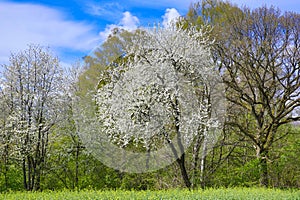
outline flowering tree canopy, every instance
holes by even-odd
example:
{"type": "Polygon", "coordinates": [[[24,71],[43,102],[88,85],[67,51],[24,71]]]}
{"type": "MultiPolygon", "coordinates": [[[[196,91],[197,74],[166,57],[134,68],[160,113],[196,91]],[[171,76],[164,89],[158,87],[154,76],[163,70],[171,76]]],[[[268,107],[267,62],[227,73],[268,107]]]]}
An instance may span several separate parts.
{"type": "Polygon", "coordinates": [[[126,50],[129,61],[124,64],[111,69],[110,72],[109,83],[99,89],[97,95],[98,115],[99,119],[103,124],[103,131],[108,134],[110,138],[118,144],[124,147],[130,142],[142,143],[146,149],[157,149],[156,144],[161,141],[170,142],[172,137],[172,133],[179,134],[184,144],[188,145],[192,140],[193,136],[198,133],[199,128],[204,121],[207,126],[207,110],[208,102],[201,101],[197,95],[206,83],[207,79],[212,78],[213,72],[209,51],[209,42],[202,31],[194,29],[185,30],[172,27],[166,29],[158,28],[137,34],[133,41],[133,45],[128,46],[126,50]]]}
{"type": "MultiPolygon", "coordinates": [[[[99,124],[97,128],[98,135],[90,138],[90,146],[97,149],[98,139],[104,135],[116,146],[109,148],[111,157],[113,153],[112,149],[122,152],[118,154],[122,159],[110,157],[111,161],[110,165],[117,165],[118,160],[122,160],[123,164],[121,170],[137,172],[146,171],[143,167],[138,165],[145,161],[147,170],[154,170],[165,166],[176,160],[184,163],[184,151],[193,141],[195,136],[206,133],[211,127],[215,127],[219,124],[216,115],[211,115],[212,105],[211,98],[203,94],[212,94],[213,87],[217,88],[218,78],[214,71],[209,48],[212,43],[207,36],[207,32],[202,29],[191,28],[184,29],[171,26],[166,28],[156,27],[152,29],[136,31],[129,45],[124,48],[123,62],[109,67],[108,72],[100,79],[96,96],[97,119],[99,124]],[[129,150],[133,157],[126,156],[124,150],[129,150]],[[136,169],[132,165],[138,166],[136,169]],[[140,152],[144,151],[143,156],[140,152]]],[[[103,148],[102,148],[95,153],[103,155],[103,148]]]]}
{"type": "Polygon", "coordinates": [[[6,146],[9,144],[14,151],[13,156],[22,163],[24,182],[24,188],[28,190],[38,190],[40,187],[40,181],[47,154],[50,130],[58,121],[62,117],[62,113],[64,98],[64,94],[62,88],[63,72],[60,66],[57,58],[52,55],[48,48],[44,48],[37,45],[29,45],[29,48],[19,53],[10,55],[10,65],[3,65],[4,69],[2,75],[2,80],[0,83],[0,96],[2,104],[2,109],[5,109],[7,115],[2,129],[0,133],[0,138],[5,139],[6,146]]]}

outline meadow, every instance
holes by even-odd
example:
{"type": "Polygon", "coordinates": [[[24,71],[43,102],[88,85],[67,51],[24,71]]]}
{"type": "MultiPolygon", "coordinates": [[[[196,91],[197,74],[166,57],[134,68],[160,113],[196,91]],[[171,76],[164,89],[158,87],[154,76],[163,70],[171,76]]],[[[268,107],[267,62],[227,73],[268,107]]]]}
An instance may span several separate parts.
{"type": "Polygon", "coordinates": [[[120,200],[145,199],[149,200],[170,199],[179,199],[190,200],[195,199],[199,200],[203,199],[208,200],[218,199],[231,200],[239,200],[237,199],[246,200],[278,200],[282,199],[287,200],[300,200],[300,190],[282,190],[276,189],[254,188],[232,188],[228,189],[216,189],[194,190],[190,191],[186,189],[182,189],[151,191],[130,191],[120,190],[96,191],[92,190],[74,191],[54,191],[32,192],[12,192],[4,193],[0,194],[0,199],[11,200],[56,200],[56,199],[63,200],[92,200],[96,199],[103,200],[120,200]]]}

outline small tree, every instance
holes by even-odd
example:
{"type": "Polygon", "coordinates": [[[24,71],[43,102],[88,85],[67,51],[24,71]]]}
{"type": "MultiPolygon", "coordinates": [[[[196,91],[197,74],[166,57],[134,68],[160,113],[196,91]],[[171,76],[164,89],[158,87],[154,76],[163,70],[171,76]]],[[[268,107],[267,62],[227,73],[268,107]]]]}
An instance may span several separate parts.
{"type": "Polygon", "coordinates": [[[11,131],[9,127],[10,125],[8,121],[7,115],[11,112],[6,105],[4,99],[1,86],[2,86],[2,82],[0,82],[0,157],[1,159],[0,164],[1,174],[3,174],[4,178],[4,186],[6,191],[9,187],[9,179],[8,175],[9,167],[9,162],[10,154],[12,154],[11,147],[11,136],[10,131],[11,131]]]}
{"type": "Polygon", "coordinates": [[[4,65],[3,78],[1,87],[2,97],[5,104],[9,111],[8,116],[8,129],[10,140],[14,145],[14,149],[18,154],[17,158],[20,162],[22,166],[24,183],[24,188],[28,190],[38,190],[40,187],[40,182],[46,160],[48,147],[50,130],[57,122],[61,114],[62,109],[64,92],[62,89],[62,71],[59,65],[59,60],[50,54],[49,50],[36,45],[30,45],[28,49],[16,54],[11,55],[9,65],[4,65]]]}
{"type": "MultiPolygon", "coordinates": [[[[173,26],[162,28],[158,26],[152,29],[137,32],[130,45],[125,48],[124,64],[111,67],[107,76],[100,80],[99,87],[96,97],[98,118],[102,134],[105,133],[112,142],[123,149],[129,148],[133,145],[140,147],[134,151],[146,151],[145,166],[141,163],[134,163],[136,157],[143,161],[141,154],[136,154],[124,158],[132,160],[122,160],[128,165],[122,170],[142,172],[141,168],[146,167],[147,170],[153,170],[163,166],[165,160],[169,160],[168,155],[178,163],[185,185],[190,188],[191,184],[185,165],[185,150],[194,140],[194,136],[205,135],[209,128],[215,126],[214,117],[209,115],[208,111],[211,103],[206,96],[201,95],[208,82],[216,79],[212,65],[209,50],[211,43],[207,38],[205,31],[193,27],[185,30],[173,26]],[[164,146],[169,148],[163,150],[164,146]]],[[[117,158],[112,156],[113,163],[117,165],[117,158]]]]}

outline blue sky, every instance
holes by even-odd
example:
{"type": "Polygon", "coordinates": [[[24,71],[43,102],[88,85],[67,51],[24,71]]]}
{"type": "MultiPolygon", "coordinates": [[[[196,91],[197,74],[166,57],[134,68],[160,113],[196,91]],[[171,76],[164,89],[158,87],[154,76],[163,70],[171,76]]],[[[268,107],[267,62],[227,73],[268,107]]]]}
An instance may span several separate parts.
{"type": "MultiPolygon", "coordinates": [[[[37,1],[31,0],[0,0],[0,25],[1,29],[0,34],[0,64],[7,63],[11,52],[17,52],[21,50],[26,49],[28,44],[34,43],[49,46],[60,59],[63,65],[70,65],[85,55],[89,54],[91,50],[105,40],[111,29],[118,26],[130,30],[143,26],[147,26],[157,22],[164,23],[181,15],[185,15],[188,10],[189,6],[193,0],[116,0],[112,1],[98,0],[41,0],[37,1]]],[[[232,0],[231,2],[241,5],[245,5],[254,8],[264,4],[277,6],[282,10],[294,11],[300,13],[300,0],[232,0]]]]}

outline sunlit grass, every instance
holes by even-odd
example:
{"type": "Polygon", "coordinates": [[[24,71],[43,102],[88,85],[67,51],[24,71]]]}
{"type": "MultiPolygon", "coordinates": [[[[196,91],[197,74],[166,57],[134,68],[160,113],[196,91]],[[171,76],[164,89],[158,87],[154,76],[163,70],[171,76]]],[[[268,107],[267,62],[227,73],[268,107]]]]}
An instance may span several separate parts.
{"type": "Polygon", "coordinates": [[[180,199],[184,200],[197,199],[210,200],[215,199],[234,200],[232,199],[251,200],[278,200],[282,199],[289,200],[295,200],[300,199],[300,190],[283,190],[275,189],[253,188],[233,188],[229,189],[216,189],[194,190],[190,191],[185,189],[183,190],[176,189],[172,190],[148,191],[127,191],[121,190],[111,191],[95,191],[91,190],[75,191],[55,191],[33,192],[18,192],[14,193],[12,192],[0,194],[0,199],[15,200],[29,200],[40,199],[79,200],[102,199],[100,200],[111,199],[121,200],[142,199],[154,200],[159,199],[180,199]]]}

